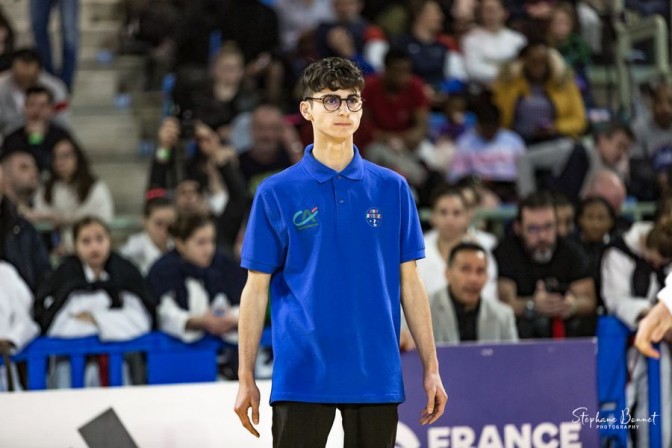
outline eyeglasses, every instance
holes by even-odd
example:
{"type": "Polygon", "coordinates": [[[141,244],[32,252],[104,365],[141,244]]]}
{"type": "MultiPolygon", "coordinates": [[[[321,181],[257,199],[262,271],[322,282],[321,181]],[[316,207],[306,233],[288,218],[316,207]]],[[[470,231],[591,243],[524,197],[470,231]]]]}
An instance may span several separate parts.
{"type": "Polygon", "coordinates": [[[304,100],[316,100],[321,101],[325,109],[331,112],[339,110],[343,101],[345,101],[348,109],[352,112],[357,112],[362,109],[364,100],[358,95],[353,94],[346,97],[345,99],[335,95],[328,94],[321,97],[305,97],[304,100]]]}

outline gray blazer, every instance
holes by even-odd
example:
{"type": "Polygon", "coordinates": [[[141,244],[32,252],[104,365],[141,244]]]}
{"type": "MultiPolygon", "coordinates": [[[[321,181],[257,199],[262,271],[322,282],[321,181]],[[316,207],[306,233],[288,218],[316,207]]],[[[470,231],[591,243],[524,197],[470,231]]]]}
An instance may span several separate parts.
{"type": "MultiPolygon", "coordinates": [[[[477,325],[478,342],[498,342],[503,341],[514,342],[518,341],[515,316],[512,309],[507,305],[491,300],[481,300],[477,325]]],[[[460,343],[459,330],[453,305],[446,287],[431,295],[430,301],[434,338],[437,343],[460,343]]]]}

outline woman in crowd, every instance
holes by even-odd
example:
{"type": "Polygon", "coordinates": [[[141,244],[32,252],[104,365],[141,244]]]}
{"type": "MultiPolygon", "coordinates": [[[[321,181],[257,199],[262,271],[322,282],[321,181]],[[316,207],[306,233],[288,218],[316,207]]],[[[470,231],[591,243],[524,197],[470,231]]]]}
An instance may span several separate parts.
{"type": "Polygon", "coordinates": [[[85,216],[94,216],[105,222],[112,220],[114,213],[113,199],[108,186],[94,175],[90,169],[89,162],[82,148],[71,138],[60,140],[54,147],[52,164],[48,179],[43,189],[38,190],[35,200],[35,209],[30,213],[32,221],[47,221],[60,230],[60,244],[65,252],[71,252],[73,247],[72,234],[72,225],[85,216]]]}
{"type": "Polygon", "coordinates": [[[502,125],[516,132],[529,144],[564,137],[579,137],[587,126],[584,104],[574,78],[573,72],[567,66],[558,52],[542,42],[531,42],[523,48],[518,59],[504,67],[493,87],[494,101],[502,113],[502,125]]]}
{"type": "MultiPolygon", "coordinates": [[[[438,187],[433,195],[431,221],[432,229],[425,234],[426,259],[418,260],[418,269],[429,295],[448,286],[444,274],[447,266],[448,256],[453,247],[464,241],[470,241],[477,242],[477,238],[469,231],[470,219],[469,207],[465,198],[458,189],[446,186],[438,187]]],[[[497,299],[496,291],[497,265],[488,250],[488,282],[483,291],[484,298],[497,299]]]]}
{"type": "MultiPolygon", "coordinates": [[[[141,273],[131,262],[111,251],[110,231],[104,222],[96,217],[84,217],[73,225],[73,235],[75,254],[65,258],[59,267],[40,289],[35,304],[35,318],[45,335],[53,337],[72,338],[96,335],[103,341],[122,341],[134,339],[151,330],[152,326],[151,298],[141,273]]],[[[57,361],[49,382],[51,387],[69,387],[69,362],[57,361]]],[[[86,384],[90,386],[104,385],[97,374],[96,364],[92,361],[87,367],[86,384]]]]}

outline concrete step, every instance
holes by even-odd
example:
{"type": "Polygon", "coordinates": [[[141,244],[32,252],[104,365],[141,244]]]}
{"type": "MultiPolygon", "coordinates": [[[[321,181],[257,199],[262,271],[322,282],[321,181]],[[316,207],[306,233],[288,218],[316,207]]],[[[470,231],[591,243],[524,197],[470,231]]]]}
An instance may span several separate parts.
{"type": "Polygon", "coordinates": [[[93,162],[92,167],[97,176],[106,182],[112,193],[115,204],[115,211],[117,215],[140,214],[142,209],[149,170],[149,160],[136,158],[123,162],[93,162]]]}
{"type": "Polygon", "coordinates": [[[106,69],[86,69],[80,67],[78,70],[73,91],[72,106],[75,111],[78,107],[101,106],[105,106],[109,107],[114,105],[115,98],[119,90],[119,75],[117,71],[112,68],[106,69]]]}
{"type": "Polygon", "coordinates": [[[117,111],[113,109],[104,109],[98,110],[91,108],[78,108],[73,110],[71,121],[73,131],[92,160],[110,155],[123,158],[134,158],[138,149],[140,134],[138,123],[135,117],[127,111],[117,111]]]}

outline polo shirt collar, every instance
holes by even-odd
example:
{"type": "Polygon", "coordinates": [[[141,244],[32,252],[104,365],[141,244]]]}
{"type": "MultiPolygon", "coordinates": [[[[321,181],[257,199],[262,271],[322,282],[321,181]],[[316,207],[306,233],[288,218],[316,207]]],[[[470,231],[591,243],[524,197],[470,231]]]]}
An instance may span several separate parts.
{"type": "Polygon", "coordinates": [[[354,153],[354,157],[345,169],[340,172],[335,171],[318,161],[312,154],[313,144],[311,144],[306,147],[302,163],[306,171],[319,182],[323,183],[331,179],[337,175],[341,175],[351,180],[361,180],[363,177],[363,161],[358,149],[355,145],[353,145],[354,153]]]}

